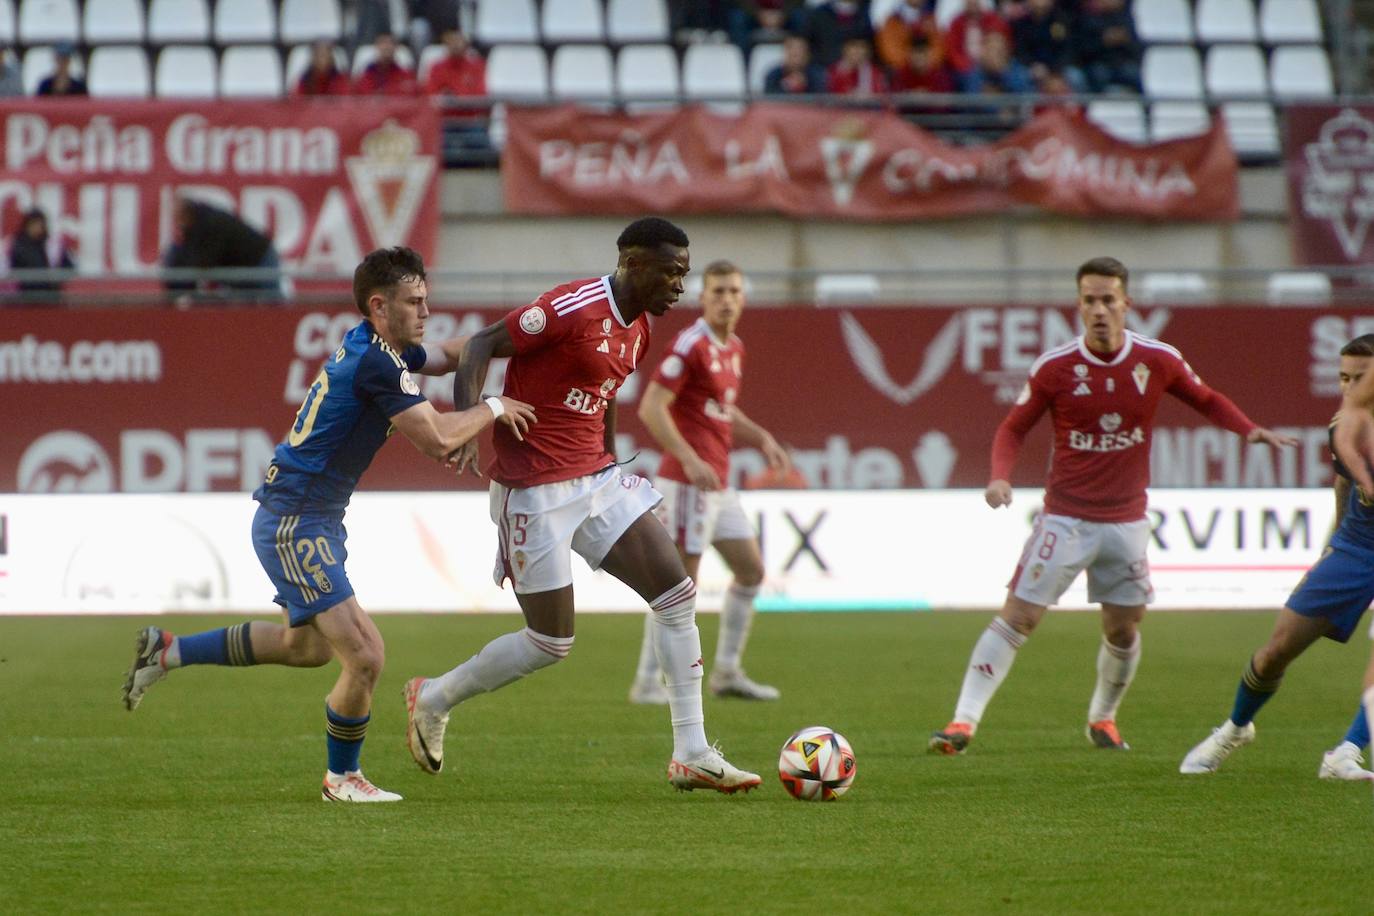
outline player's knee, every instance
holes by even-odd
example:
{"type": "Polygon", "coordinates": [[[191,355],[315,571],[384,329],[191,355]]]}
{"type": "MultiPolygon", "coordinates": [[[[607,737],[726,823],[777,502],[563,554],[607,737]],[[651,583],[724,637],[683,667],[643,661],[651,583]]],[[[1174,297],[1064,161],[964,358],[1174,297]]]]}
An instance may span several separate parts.
{"type": "Polygon", "coordinates": [[[1103,630],[1106,641],[1113,646],[1126,649],[1130,648],[1135,643],[1138,627],[1134,621],[1109,621],[1104,624],[1103,630]]]}
{"type": "Polygon", "coordinates": [[[289,664],[295,667],[319,667],[328,663],[333,657],[333,651],[328,642],[314,630],[309,628],[296,628],[288,631],[286,647],[289,664]]]}
{"type": "Polygon", "coordinates": [[[695,584],[690,577],[684,579],[652,601],[651,605],[656,621],[665,626],[677,628],[694,625],[696,590],[695,584]]]}
{"type": "Polygon", "coordinates": [[[367,641],[353,650],[344,663],[353,675],[371,685],[375,685],[379,679],[384,666],[384,646],[379,637],[367,641]]]}
{"type": "Polygon", "coordinates": [[[746,588],[757,588],[762,584],[764,577],[764,570],[760,565],[744,564],[734,571],[734,581],[740,586],[746,588]]]}
{"type": "Polygon", "coordinates": [[[535,670],[551,666],[563,660],[569,655],[574,642],[574,637],[554,637],[539,633],[527,627],[524,632],[526,639],[524,645],[525,674],[531,673],[535,670]]]}

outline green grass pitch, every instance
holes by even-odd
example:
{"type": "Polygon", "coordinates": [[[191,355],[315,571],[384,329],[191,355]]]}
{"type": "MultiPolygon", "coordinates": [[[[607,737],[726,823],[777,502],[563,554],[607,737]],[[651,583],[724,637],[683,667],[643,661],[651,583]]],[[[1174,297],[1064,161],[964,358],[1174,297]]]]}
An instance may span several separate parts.
{"type": "MultiPolygon", "coordinates": [[[[1145,623],[1143,664],[1119,720],[1132,752],[1097,751],[1081,735],[1098,639],[1096,614],[1053,614],[1027,645],[966,757],[929,758],[924,738],[949,717],[970,649],[989,614],[761,614],[750,645],[750,672],[783,688],[783,701],[764,705],[706,699],[707,728],[733,761],[765,775],[762,789],[746,796],[673,792],[664,779],[671,744],[666,709],[631,707],[625,699],[641,634],[638,616],[584,615],[569,661],[454,711],[446,747],[448,772],[432,778],[415,767],[404,750],[401,686],[409,675],[440,673],[516,623],[514,616],[380,616],[389,656],[362,761],[368,776],[406,801],[377,807],[327,806],[318,796],[324,762],[322,702],[335,670],[199,668],[174,672],[130,715],[118,701],[139,618],[0,618],[0,767],[7,789],[0,803],[0,912],[663,913],[1368,913],[1374,910],[1374,813],[1369,785],[1317,781],[1320,754],[1340,738],[1354,709],[1369,643],[1320,644],[1290,670],[1281,694],[1259,717],[1259,737],[1214,776],[1184,778],[1175,771],[1184,752],[1225,716],[1247,655],[1267,634],[1273,614],[1152,614],[1145,623]],[[850,795],[834,803],[799,803],[787,797],[774,775],[777,750],[791,731],[815,723],[839,729],[855,746],[859,774],[850,795]]],[[[228,618],[159,618],[179,633],[225,624],[228,618]]],[[[714,647],[716,618],[702,615],[707,658],[714,647]]]]}

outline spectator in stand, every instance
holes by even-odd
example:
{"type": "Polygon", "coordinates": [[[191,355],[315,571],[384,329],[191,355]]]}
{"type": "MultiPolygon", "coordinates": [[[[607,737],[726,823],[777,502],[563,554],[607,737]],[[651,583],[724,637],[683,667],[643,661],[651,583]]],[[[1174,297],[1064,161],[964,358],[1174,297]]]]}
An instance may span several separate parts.
{"type": "Polygon", "coordinates": [[[418,91],[415,74],[396,60],[398,42],[391,33],[380,33],[373,42],[378,56],[370,62],[354,83],[354,93],[360,95],[414,95],[418,91]]]}
{"type": "Polygon", "coordinates": [[[317,41],[312,46],[310,65],[302,74],[293,90],[297,96],[331,95],[348,95],[351,90],[351,82],[348,74],[337,66],[334,45],[328,41],[317,41]]]}
{"type": "Polygon", "coordinates": [[[1009,49],[1011,41],[1011,31],[1007,20],[987,6],[986,0],[966,0],[965,9],[951,21],[945,39],[946,61],[954,72],[957,81],[963,83],[971,72],[977,68],[982,57],[982,48],[985,38],[991,34],[1000,35],[1009,49]]]}
{"type": "Polygon", "coordinates": [[[410,45],[417,54],[433,41],[434,36],[443,36],[451,30],[460,30],[458,7],[458,0],[408,0],[410,20],[410,45]]]}
{"type": "Polygon", "coordinates": [[[948,69],[941,60],[939,51],[924,34],[918,33],[911,39],[907,62],[894,71],[891,83],[893,92],[909,92],[952,93],[958,90],[948,69]]]}
{"type": "Polygon", "coordinates": [[[747,54],[755,44],[775,43],[783,40],[787,34],[798,32],[805,27],[806,9],[804,0],[740,0],[728,12],[729,38],[747,54]]]}
{"type": "Polygon", "coordinates": [[[867,0],[828,0],[812,10],[806,20],[805,34],[810,44],[812,59],[823,68],[828,68],[840,58],[843,46],[850,38],[861,38],[870,43],[874,37],[867,0]]]}
{"type": "MultiPolygon", "coordinates": [[[[174,219],[176,239],[164,254],[163,262],[166,267],[211,270],[222,268],[260,268],[259,275],[246,278],[219,279],[212,282],[221,288],[249,298],[277,298],[285,292],[280,271],[280,258],[270,238],[229,212],[187,197],[178,197],[175,206],[174,219]]],[[[209,291],[210,282],[171,277],[165,284],[170,292],[209,291]]],[[[185,295],[178,304],[188,303],[190,297],[185,295]]]]}
{"type": "Polygon", "coordinates": [[[1133,18],[1124,0],[1098,0],[1087,6],[1081,15],[1077,37],[1078,55],[1084,69],[1088,88],[1094,92],[1105,92],[1114,89],[1123,89],[1138,93],[1142,91],[1140,78],[1142,46],[1134,27],[1133,18]]]}
{"type": "Polygon", "coordinates": [[[801,35],[788,35],[783,42],[783,61],[767,74],[765,80],[765,94],[805,94],[822,93],[826,91],[826,76],[823,70],[811,62],[809,42],[801,35]]]}
{"type": "Polygon", "coordinates": [[[9,47],[0,47],[0,97],[13,96],[21,96],[25,94],[20,69],[9,47]]]}
{"type": "Polygon", "coordinates": [[[669,0],[670,21],[673,34],[679,44],[697,43],[710,40],[727,40],[730,14],[734,4],[725,0],[669,0]]]}
{"type": "Polygon", "coordinates": [[[54,48],[54,72],[39,82],[36,92],[37,96],[88,96],[87,86],[84,81],[72,74],[72,66],[74,47],[68,43],[61,43],[54,48]]]}
{"type": "MultiPolygon", "coordinates": [[[[449,53],[434,63],[430,69],[426,84],[426,92],[431,95],[441,95],[447,97],[486,96],[485,61],[480,53],[471,47],[471,43],[461,30],[455,28],[443,32],[442,41],[449,53]]],[[[471,110],[461,112],[450,109],[450,114],[474,114],[471,110]]]]}
{"type": "Polygon", "coordinates": [[[934,12],[934,0],[905,0],[886,20],[878,31],[875,40],[875,44],[879,61],[894,72],[907,67],[910,63],[911,48],[918,38],[923,41],[928,52],[932,52],[938,57],[943,57],[942,38],[934,12]]]}
{"type": "MultiPolygon", "coordinates": [[[[50,237],[46,214],[40,209],[34,208],[25,213],[20,227],[8,251],[10,268],[16,270],[45,270],[56,269],[71,270],[75,265],[60,239],[50,237]]],[[[18,284],[21,304],[49,304],[57,301],[63,283],[58,278],[22,279],[18,284]]]]}
{"type": "Polygon", "coordinates": [[[1086,91],[1085,75],[1074,65],[1075,45],[1074,24],[1070,15],[1053,0],[1027,0],[1024,14],[1012,21],[1012,44],[1016,59],[1026,67],[1037,86],[1044,91],[1051,75],[1058,75],[1074,91],[1086,91]]]}
{"type": "Polygon", "coordinates": [[[852,36],[843,45],[841,58],[830,67],[827,73],[827,91],[833,94],[870,95],[886,93],[889,88],[887,76],[871,59],[872,47],[867,39],[852,36]]]}
{"type": "Polygon", "coordinates": [[[962,78],[962,90],[971,94],[1018,94],[1035,92],[1035,87],[1028,70],[1012,57],[1007,39],[999,32],[994,31],[983,35],[979,63],[962,78]]]}

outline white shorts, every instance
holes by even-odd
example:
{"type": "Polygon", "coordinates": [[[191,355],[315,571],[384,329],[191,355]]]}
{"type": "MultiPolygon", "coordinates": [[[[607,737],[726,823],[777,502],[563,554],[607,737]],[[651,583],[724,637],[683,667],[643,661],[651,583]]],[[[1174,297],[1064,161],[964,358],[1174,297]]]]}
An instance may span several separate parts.
{"type": "Polygon", "coordinates": [[[655,512],[679,548],[688,555],[699,556],[704,552],[705,547],[718,541],[754,539],[756,534],[743,508],[737,490],[704,491],[692,485],[660,477],[654,484],[663,497],[655,512]]]}
{"type": "Polygon", "coordinates": [[[592,569],[597,569],[611,548],[639,517],[652,509],[662,498],[646,479],[637,475],[622,476],[619,467],[613,466],[592,475],[526,488],[508,488],[493,481],[489,493],[490,516],[498,528],[498,550],[493,578],[499,587],[509,577],[517,594],[536,593],[558,589],[572,584],[571,551],[576,551],[592,569]]]}
{"type": "Polygon", "coordinates": [[[1082,571],[1087,570],[1089,602],[1130,606],[1148,604],[1155,598],[1149,575],[1147,549],[1150,536],[1150,525],[1147,519],[1124,523],[1091,522],[1058,515],[1042,515],[1026,544],[1010,586],[1016,597],[1033,604],[1047,606],[1054,605],[1082,571]]]}

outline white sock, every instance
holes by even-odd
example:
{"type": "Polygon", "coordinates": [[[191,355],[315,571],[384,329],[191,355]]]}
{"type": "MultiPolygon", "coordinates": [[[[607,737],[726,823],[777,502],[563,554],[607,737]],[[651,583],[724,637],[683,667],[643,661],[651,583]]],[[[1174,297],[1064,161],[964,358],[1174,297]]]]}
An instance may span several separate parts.
{"type": "Polygon", "coordinates": [[[540,634],[528,628],[497,637],[469,659],[438,678],[429,679],[424,683],[419,699],[420,704],[432,712],[444,711],[478,694],[493,691],[540,669],[554,664],[567,656],[574,642],[574,637],[559,638],[540,634]]]}
{"type": "Polygon", "coordinates": [[[645,615],[641,649],[636,674],[636,682],[640,684],[656,684],[660,682],[662,676],[655,648],[655,639],[654,614],[650,612],[645,615]]]}
{"type": "Polygon", "coordinates": [[[171,640],[169,646],[162,651],[160,660],[162,667],[166,670],[171,670],[181,666],[181,655],[180,638],[174,636],[171,640]]]}
{"type": "Polygon", "coordinates": [[[650,603],[653,613],[654,645],[668,694],[674,745],[673,758],[680,760],[690,759],[707,750],[701,689],[703,662],[701,653],[699,631],[695,622],[696,588],[691,578],[686,578],[650,603]]]}
{"type": "Polygon", "coordinates": [[[717,671],[732,672],[740,670],[742,657],[754,615],[754,601],[759,591],[759,586],[744,586],[732,581],[725,594],[721,614],[717,648],[714,664],[717,671]]]}
{"type": "Polygon", "coordinates": [[[1141,651],[1141,637],[1138,631],[1131,647],[1124,649],[1110,644],[1104,636],[1098,653],[1096,686],[1091,699],[1088,717],[1088,723],[1114,719],[1121,702],[1132,681],[1139,663],[1141,651]]]}
{"type": "Polygon", "coordinates": [[[1362,702],[1369,721],[1374,722],[1374,685],[1365,690],[1362,696],[1362,702]]]}
{"type": "Polygon", "coordinates": [[[1018,633],[998,616],[989,624],[974,647],[955,711],[954,721],[977,726],[988,704],[1007,675],[1015,659],[1017,650],[1024,644],[1026,637],[1018,633]]]}

